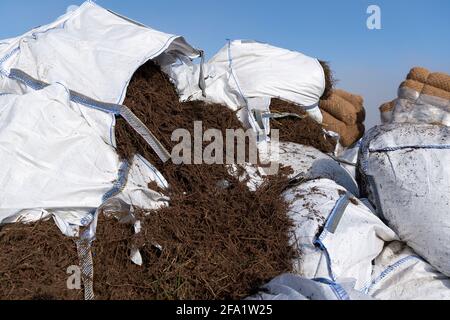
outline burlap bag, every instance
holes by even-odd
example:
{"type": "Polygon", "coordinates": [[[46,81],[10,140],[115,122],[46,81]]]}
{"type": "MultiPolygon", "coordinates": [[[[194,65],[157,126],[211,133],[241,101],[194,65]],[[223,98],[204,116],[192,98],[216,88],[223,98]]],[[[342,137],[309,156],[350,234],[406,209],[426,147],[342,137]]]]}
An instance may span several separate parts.
{"type": "Polygon", "coordinates": [[[450,100],[450,76],[443,73],[431,73],[426,68],[416,67],[411,69],[407,76],[407,80],[400,84],[398,100],[383,104],[380,108],[381,119],[383,123],[389,123],[393,122],[402,123],[406,122],[411,123],[436,123],[448,125],[448,103],[450,100]]]}
{"type": "Polygon", "coordinates": [[[428,78],[427,84],[434,87],[447,92],[448,93],[450,93],[450,76],[446,74],[442,73],[432,73],[428,78]]]}
{"type": "Polygon", "coordinates": [[[422,83],[439,89],[450,93],[450,75],[443,73],[430,73],[427,69],[419,67],[414,67],[410,72],[407,77],[408,80],[414,80],[422,83]]]}
{"type": "Polygon", "coordinates": [[[366,117],[366,112],[364,106],[364,100],[362,96],[352,94],[343,90],[334,90],[334,93],[349,102],[355,107],[357,115],[357,123],[362,123],[365,121],[366,117]]]}
{"type": "Polygon", "coordinates": [[[425,84],[430,74],[430,73],[427,69],[419,67],[414,67],[416,68],[412,68],[407,76],[407,79],[417,81],[425,84]]]}
{"type": "Polygon", "coordinates": [[[395,104],[396,100],[393,100],[393,101],[385,103],[380,106],[380,112],[392,112],[394,110],[395,106],[395,104]]]}
{"type": "Polygon", "coordinates": [[[417,91],[418,93],[433,96],[435,96],[443,99],[450,100],[450,92],[444,90],[430,85],[424,84],[420,82],[413,80],[405,80],[400,86],[400,88],[404,88],[404,87],[417,91]]]}
{"type": "Polygon", "coordinates": [[[338,89],[337,88],[334,92],[336,95],[341,97],[349,102],[356,107],[356,109],[358,112],[362,110],[364,110],[363,103],[364,105],[364,100],[362,96],[352,94],[346,91],[338,89]]]}
{"type": "Polygon", "coordinates": [[[400,84],[400,88],[406,88],[411,89],[419,93],[421,93],[423,90],[425,86],[425,84],[421,82],[414,80],[406,80],[400,84]]]}
{"type": "Polygon", "coordinates": [[[330,114],[324,110],[322,110],[323,118],[323,125],[326,130],[332,131],[338,133],[340,136],[340,141],[341,145],[345,147],[349,147],[359,140],[364,134],[365,128],[363,124],[359,123],[351,125],[347,125],[347,124],[337,119],[330,114]]]}
{"type": "Polygon", "coordinates": [[[364,101],[362,97],[342,90],[336,89],[328,100],[321,100],[320,105],[324,119],[323,121],[325,129],[338,133],[341,137],[340,142],[345,147],[351,146],[353,144],[363,136],[365,128],[363,124],[365,117],[364,101]]]}
{"type": "Polygon", "coordinates": [[[355,106],[346,100],[335,94],[334,94],[327,100],[322,100],[320,104],[320,108],[325,111],[332,115],[332,116],[348,125],[352,125],[357,123],[357,111],[355,106]]]}
{"type": "Polygon", "coordinates": [[[446,100],[450,100],[450,92],[437,88],[433,86],[427,85],[425,85],[424,90],[423,88],[422,94],[433,96],[435,96],[446,100]]]}

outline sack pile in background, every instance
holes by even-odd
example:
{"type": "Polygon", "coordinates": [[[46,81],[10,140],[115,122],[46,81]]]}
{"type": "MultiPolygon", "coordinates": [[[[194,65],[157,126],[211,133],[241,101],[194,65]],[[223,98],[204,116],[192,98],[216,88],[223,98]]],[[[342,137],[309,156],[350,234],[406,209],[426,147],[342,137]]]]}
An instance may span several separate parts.
{"type": "Polygon", "coordinates": [[[382,105],[380,108],[382,123],[422,123],[450,125],[450,76],[444,73],[433,73],[423,68],[417,67],[412,69],[407,76],[407,79],[400,85],[397,99],[382,105]]]}

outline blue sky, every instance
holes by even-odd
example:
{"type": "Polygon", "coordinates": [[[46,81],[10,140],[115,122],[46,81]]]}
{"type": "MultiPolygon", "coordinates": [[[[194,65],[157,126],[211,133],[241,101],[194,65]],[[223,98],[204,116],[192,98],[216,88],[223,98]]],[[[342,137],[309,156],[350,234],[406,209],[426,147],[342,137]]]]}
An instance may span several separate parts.
{"type": "MultiPolygon", "coordinates": [[[[450,0],[317,0],[313,1],[291,0],[263,0],[191,1],[179,0],[165,1],[143,0],[97,0],[98,4],[165,32],[183,35],[190,43],[205,50],[209,58],[225,44],[225,39],[254,39],[305,53],[329,61],[339,80],[338,87],[363,95],[368,109],[368,127],[378,123],[378,106],[382,103],[395,98],[398,86],[411,67],[418,65],[437,71],[450,72],[450,0]],[[380,6],[382,15],[382,30],[368,30],[366,26],[366,9],[371,3],[380,6]]],[[[19,35],[33,27],[51,22],[72,4],[81,4],[83,0],[0,0],[2,19],[0,26],[0,39],[19,35]]]]}

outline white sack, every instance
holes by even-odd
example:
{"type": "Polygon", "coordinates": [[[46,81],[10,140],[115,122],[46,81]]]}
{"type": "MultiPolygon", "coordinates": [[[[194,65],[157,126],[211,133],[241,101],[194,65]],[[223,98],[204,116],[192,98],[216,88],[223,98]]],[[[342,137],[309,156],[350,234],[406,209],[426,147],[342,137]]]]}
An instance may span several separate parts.
{"type": "Polygon", "coordinates": [[[449,215],[450,209],[450,128],[446,126],[436,126],[424,124],[392,124],[374,128],[366,134],[362,144],[359,167],[365,192],[377,210],[378,214],[384,218],[404,242],[436,268],[443,273],[450,277],[450,219],[449,215]]]}
{"type": "Polygon", "coordinates": [[[261,300],[265,301],[276,300],[373,300],[370,296],[361,293],[353,289],[351,281],[340,283],[331,282],[324,279],[311,280],[290,274],[284,274],[274,279],[268,284],[263,287],[264,291],[253,296],[245,300],[261,300]]]}
{"type": "Polygon", "coordinates": [[[370,295],[376,299],[383,300],[450,300],[450,279],[439,272],[421,258],[402,242],[395,241],[389,244],[375,261],[372,279],[363,290],[363,292],[370,295]]]}
{"type": "MultiPolygon", "coordinates": [[[[204,100],[215,103],[223,104],[235,111],[245,106],[254,109],[266,109],[270,103],[270,98],[279,98],[301,106],[318,122],[322,123],[322,116],[318,106],[320,99],[325,89],[325,78],[324,71],[318,60],[307,56],[301,53],[275,47],[268,44],[243,40],[231,41],[204,65],[204,76],[206,84],[205,98],[199,84],[200,66],[193,64],[189,59],[181,58],[165,70],[175,83],[182,100],[204,100]]],[[[255,129],[254,119],[249,118],[246,109],[239,113],[239,118],[245,124],[255,129]]]]}
{"type": "MultiPolygon", "coordinates": [[[[19,69],[36,79],[48,83],[63,82],[70,89],[96,100],[108,103],[120,104],[124,101],[128,84],[135,71],[148,60],[153,59],[166,52],[191,58],[198,57],[199,52],[193,48],[181,37],[160,32],[127,19],[100,7],[89,0],[75,10],[64,15],[52,23],[32,30],[20,37],[7,41],[9,44],[0,46],[0,92],[15,93],[23,93],[28,89],[8,78],[11,68],[19,69]]],[[[77,104],[74,109],[79,115],[83,116],[106,142],[114,145],[114,131],[115,119],[113,115],[77,104]]]]}
{"type": "Polygon", "coordinates": [[[291,241],[300,254],[300,258],[294,264],[294,270],[300,276],[311,279],[316,278],[324,278],[336,283],[341,279],[355,279],[355,289],[360,290],[371,278],[373,268],[372,262],[382,251],[385,243],[396,239],[394,232],[386,226],[361,202],[352,196],[343,188],[330,180],[321,179],[307,182],[289,190],[283,195],[290,204],[289,215],[294,223],[291,241]]]}
{"type": "Polygon", "coordinates": [[[132,204],[151,209],[163,205],[167,200],[159,194],[147,190],[148,182],[155,181],[163,187],[167,185],[158,172],[145,161],[136,157],[130,169],[126,163],[121,163],[113,147],[105,143],[89,124],[73,110],[69,100],[69,92],[62,84],[56,84],[39,91],[34,91],[24,95],[15,95],[11,94],[0,96],[0,157],[2,161],[0,172],[0,181],[2,188],[0,199],[0,223],[10,223],[18,221],[30,222],[53,215],[64,233],[71,233],[70,226],[88,225],[92,213],[107,199],[122,191],[122,199],[132,204]]]}

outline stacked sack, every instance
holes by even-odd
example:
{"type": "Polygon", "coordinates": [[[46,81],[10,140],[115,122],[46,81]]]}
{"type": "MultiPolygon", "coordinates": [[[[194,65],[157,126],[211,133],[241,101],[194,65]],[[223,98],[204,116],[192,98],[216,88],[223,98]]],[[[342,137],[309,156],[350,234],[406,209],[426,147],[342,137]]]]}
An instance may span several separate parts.
{"type": "Polygon", "coordinates": [[[266,285],[260,292],[249,299],[253,300],[354,300],[369,299],[392,300],[419,300],[450,299],[450,280],[404,243],[399,241],[394,231],[387,226],[371,211],[371,207],[366,205],[365,199],[358,199],[341,185],[329,179],[319,178],[294,185],[285,192],[284,196],[289,203],[289,214],[293,222],[293,227],[290,235],[291,243],[300,255],[293,262],[293,273],[279,276],[266,285]]]}
{"type": "MultiPolygon", "coordinates": [[[[357,194],[351,192],[347,184],[337,183],[334,177],[329,180],[323,177],[305,182],[287,191],[285,195],[291,206],[290,214],[294,222],[292,242],[302,255],[300,260],[294,263],[294,272],[297,277],[317,280],[332,285],[339,298],[362,299],[369,297],[383,300],[402,299],[450,299],[449,265],[446,258],[450,250],[447,244],[449,224],[447,218],[450,189],[447,165],[450,146],[448,127],[442,125],[398,123],[377,127],[367,133],[361,143],[358,168],[361,179],[362,196],[370,199],[357,199],[357,194]]],[[[347,146],[358,139],[350,137],[350,143],[345,135],[355,123],[362,123],[365,117],[361,99],[337,90],[331,98],[320,104],[325,123],[340,121],[341,125],[325,128],[344,134],[342,145],[347,146]],[[353,106],[349,106],[349,101],[353,101],[353,106]]],[[[283,292],[277,289],[286,287],[281,280],[274,279],[276,290],[271,282],[267,288],[274,299],[283,298],[283,292]]],[[[399,101],[395,100],[385,105],[384,110],[393,111],[399,101]]],[[[424,84],[421,92],[429,93],[437,91],[424,84]]],[[[294,279],[290,279],[291,289],[297,292],[294,279]]],[[[409,85],[410,80],[401,87],[409,85]]]]}
{"type": "Polygon", "coordinates": [[[265,125],[256,121],[254,111],[268,111],[272,98],[280,99],[296,105],[318,123],[322,123],[322,116],[318,106],[321,96],[327,91],[327,75],[319,60],[301,53],[250,40],[235,40],[229,42],[207,62],[200,64],[195,64],[191,59],[185,58],[168,59],[167,56],[157,61],[176,87],[181,101],[201,100],[206,102],[222,104],[237,112],[238,117],[247,128],[252,128],[259,135],[264,135],[265,125]]]}
{"type": "Polygon", "coordinates": [[[338,133],[340,136],[340,142],[342,146],[347,147],[351,146],[363,136],[365,129],[364,125],[365,117],[364,102],[362,96],[354,95],[342,90],[335,90],[327,100],[320,100],[320,107],[323,117],[323,124],[325,129],[338,133]]]}
{"type": "Polygon", "coordinates": [[[450,263],[448,257],[450,253],[450,245],[447,240],[450,236],[450,220],[448,214],[450,210],[450,169],[447,165],[450,161],[450,128],[446,126],[425,124],[412,124],[408,123],[400,124],[395,123],[372,128],[364,138],[362,142],[359,160],[359,171],[361,179],[361,192],[370,199],[379,214],[399,236],[401,240],[405,242],[421,256],[437,269],[450,277],[450,263]]]}
{"type": "Polygon", "coordinates": [[[433,73],[423,68],[417,67],[410,70],[406,80],[400,86],[398,93],[398,99],[384,104],[380,108],[382,123],[424,123],[450,125],[450,75],[438,72],[433,73]]]}

